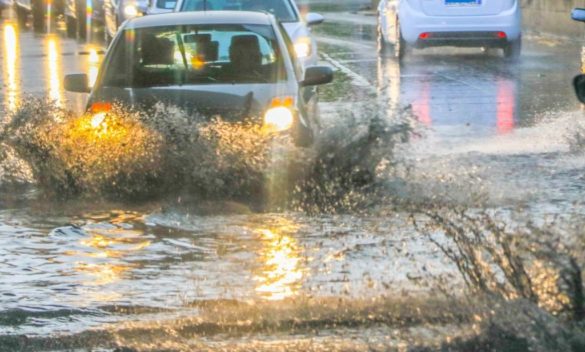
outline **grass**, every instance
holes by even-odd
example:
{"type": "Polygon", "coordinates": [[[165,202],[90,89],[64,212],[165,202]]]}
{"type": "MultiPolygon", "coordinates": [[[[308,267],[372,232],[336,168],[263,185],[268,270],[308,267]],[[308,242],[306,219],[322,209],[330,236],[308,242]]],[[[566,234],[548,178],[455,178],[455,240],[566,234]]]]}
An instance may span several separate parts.
{"type": "Polygon", "coordinates": [[[320,35],[324,35],[345,38],[357,38],[367,40],[374,40],[376,37],[376,26],[372,25],[364,25],[348,24],[340,25],[339,23],[329,22],[325,22],[318,26],[315,26],[313,30],[315,34],[320,35]]]}
{"type": "Polygon", "coordinates": [[[351,78],[346,74],[340,71],[336,71],[334,74],[334,79],[332,83],[322,86],[319,90],[319,97],[321,102],[332,102],[344,100],[351,97],[353,88],[351,84],[351,78]]]}

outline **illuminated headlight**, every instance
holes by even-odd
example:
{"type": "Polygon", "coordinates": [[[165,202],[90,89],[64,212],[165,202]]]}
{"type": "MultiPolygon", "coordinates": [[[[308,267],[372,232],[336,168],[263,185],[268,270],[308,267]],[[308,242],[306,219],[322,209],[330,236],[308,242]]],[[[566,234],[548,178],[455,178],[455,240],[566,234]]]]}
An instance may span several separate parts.
{"type": "Polygon", "coordinates": [[[294,119],[292,111],[288,108],[283,106],[274,107],[267,110],[264,117],[264,124],[269,128],[275,131],[284,131],[290,129],[293,123],[294,119]]]}
{"type": "Polygon", "coordinates": [[[106,117],[106,114],[103,112],[98,113],[94,114],[91,120],[91,124],[93,128],[98,128],[104,121],[106,117]]]}
{"type": "Polygon", "coordinates": [[[298,58],[304,58],[310,56],[312,51],[311,42],[309,38],[303,37],[298,40],[294,45],[294,49],[296,54],[298,58]]]}
{"type": "Polygon", "coordinates": [[[139,12],[136,6],[137,5],[131,4],[124,6],[124,14],[126,18],[133,18],[139,16],[139,12]]]}

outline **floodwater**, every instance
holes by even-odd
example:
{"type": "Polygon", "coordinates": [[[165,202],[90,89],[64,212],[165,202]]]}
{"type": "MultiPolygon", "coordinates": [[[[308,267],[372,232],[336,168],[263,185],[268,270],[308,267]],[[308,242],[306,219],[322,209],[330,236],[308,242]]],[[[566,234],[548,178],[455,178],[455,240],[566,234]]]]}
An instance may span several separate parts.
{"type": "MultiPolygon", "coordinates": [[[[472,336],[480,331],[464,301],[450,301],[464,294],[464,282],[455,264],[412,224],[412,206],[423,208],[431,203],[495,210],[519,221],[544,221],[548,216],[580,217],[585,165],[580,137],[582,113],[570,88],[570,80],[580,67],[578,50],[561,41],[550,43],[541,38],[529,38],[521,64],[507,65],[497,54],[468,50],[436,50],[413,54],[402,66],[387,55],[378,56],[374,40],[318,32],[324,59],[350,77],[349,84],[334,92],[339,98],[322,105],[324,131],[318,147],[312,151],[286,151],[283,146],[262,148],[263,158],[259,163],[238,163],[236,169],[221,168],[209,157],[200,163],[215,172],[197,174],[198,163],[188,158],[189,174],[199,175],[194,184],[229,189],[231,180],[256,178],[259,165],[270,173],[272,163],[292,156],[304,171],[277,181],[262,195],[282,197],[278,184],[301,180],[295,190],[287,194],[292,202],[263,208],[243,197],[199,196],[191,189],[175,189],[165,196],[116,199],[87,186],[88,193],[65,198],[47,190],[33,170],[54,171],[52,159],[23,153],[23,146],[40,147],[25,138],[64,136],[47,131],[61,107],[81,114],[86,97],[63,92],[62,75],[84,71],[94,78],[103,56],[100,47],[76,43],[56,35],[35,35],[4,19],[1,25],[2,96],[6,124],[14,112],[37,103],[32,96],[52,99],[52,109],[29,110],[44,117],[41,122],[3,137],[0,201],[0,351],[77,350],[183,351],[200,350],[315,350],[405,350],[423,346],[436,347],[446,341],[472,336]],[[413,130],[405,142],[381,142],[407,119],[413,130]],[[347,181],[347,171],[363,167],[373,170],[373,180],[347,181]],[[235,170],[239,173],[226,178],[226,172],[235,170]],[[439,287],[451,293],[442,296],[439,287]],[[382,120],[383,129],[374,131],[382,120]]],[[[126,172],[136,165],[129,163],[109,169],[91,165],[77,174],[83,185],[126,172]],[[86,169],[96,173],[83,176],[86,169]]],[[[138,179],[121,178],[118,188],[137,185],[138,179]]],[[[353,25],[371,26],[368,19],[353,25]]]]}

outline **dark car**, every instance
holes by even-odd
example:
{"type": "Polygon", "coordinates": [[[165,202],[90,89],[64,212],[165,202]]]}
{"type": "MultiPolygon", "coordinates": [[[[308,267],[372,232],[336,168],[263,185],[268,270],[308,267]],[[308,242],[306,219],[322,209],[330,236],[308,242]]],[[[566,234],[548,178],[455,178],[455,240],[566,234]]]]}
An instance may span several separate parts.
{"type": "MultiPolygon", "coordinates": [[[[585,104],[585,74],[581,74],[576,76],[573,82],[574,87],[578,98],[581,102],[585,104]]],[[[575,8],[572,12],[571,16],[573,20],[581,22],[585,22],[585,9],[579,8],[575,8]]],[[[585,67],[585,63],[582,62],[582,67],[585,67]]]]}
{"type": "Polygon", "coordinates": [[[66,24],[67,35],[71,38],[77,37],[85,40],[88,27],[89,25],[91,30],[94,25],[102,26],[104,22],[104,0],[91,0],[91,6],[89,9],[91,13],[90,21],[88,22],[87,14],[88,10],[87,6],[88,4],[86,0],[65,0],[64,13],[66,24]]]}
{"type": "Polygon", "coordinates": [[[34,30],[40,32],[48,29],[52,30],[52,28],[47,28],[47,25],[54,26],[56,18],[63,14],[64,8],[64,0],[15,0],[14,3],[15,12],[20,26],[23,27],[26,25],[29,15],[32,16],[32,26],[34,30]]]}
{"type": "Polygon", "coordinates": [[[104,22],[104,31],[106,44],[109,44],[121,25],[127,20],[133,18],[148,14],[147,11],[149,0],[103,0],[104,22]]]}
{"type": "Polygon", "coordinates": [[[65,88],[70,91],[81,92],[91,92],[88,103],[89,110],[95,104],[100,107],[117,102],[140,108],[147,109],[160,102],[178,106],[189,112],[195,112],[208,116],[222,116],[225,120],[238,121],[249,118],[269,126],[277,131],[291,133],[296,144],[300,146],[310,145],[318,128],[316,85],[329,83],[333,76],[331,68],[326,66],[314,66],[303,70],[293,54],[292,43],[285,30],[271,14],[256,12],[217,12],[177,13],[140,17],[128,21],[123,25],[111,44],[94,87],[90,91],[86,74],[68,75],[65,79],[65,88]]]}

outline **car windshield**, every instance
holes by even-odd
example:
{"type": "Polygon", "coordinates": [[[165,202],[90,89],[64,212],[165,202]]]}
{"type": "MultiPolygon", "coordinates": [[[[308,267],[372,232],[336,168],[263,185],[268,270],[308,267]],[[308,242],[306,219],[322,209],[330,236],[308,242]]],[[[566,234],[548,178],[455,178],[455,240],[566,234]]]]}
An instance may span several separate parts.
{"type": "Polygon", "coordinates": [[[117,87],[151,87],[188,84],[239,83],[274,83],[286,79],[286,73],[277,41],[272,27],[267,25],[210,25],[186,26],[182,25],[126,30],[124,35],[120,37],[106,66],[103,85],[117,87]]]}
{"type": "Polygon", "coordinates": [[[255,11],[268,12],[272,14],[281,22],[297,22],[298,18],[289,0],[184,0],[182,5],[180,11],[219,11],[223,10],[238,11],[255,11]]]}

